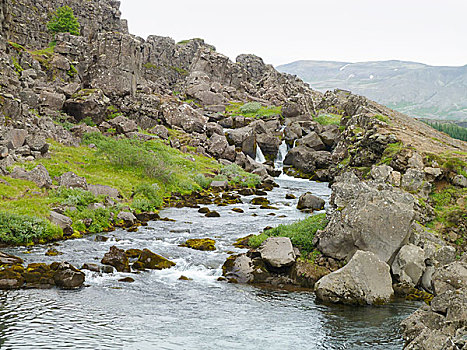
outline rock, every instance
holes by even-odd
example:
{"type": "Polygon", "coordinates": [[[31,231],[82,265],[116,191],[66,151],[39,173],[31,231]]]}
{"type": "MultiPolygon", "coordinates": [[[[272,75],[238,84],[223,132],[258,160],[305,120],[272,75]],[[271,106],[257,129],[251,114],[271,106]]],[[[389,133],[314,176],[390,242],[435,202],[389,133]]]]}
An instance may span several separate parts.
{"type": "Polygon", "coordinates": [[[209,211],[211,210],[207,207],[203,207],[199,209],[198,212],[204,214],[211,212],[209,211]]]}
{"type": "Polygon", "coordinates": [[[82,286],[85,280],[85,274],[74,267],[70,264],[66,262],[58,263],[51,264],[51,269],[55,271],[53,278],[54,278],[55,285],[61,288],[68,289],[73,289],[78,288],[82,286]]]}
{"type": "Polygon", "coordinates": [[[438,269],[433,276],[433,285],[435,294],[438,295],[442,294],[450,290],[456,290],[463,287],[467,286],[467,263],[459,261],[457,261],[450,264],[444,266],[438,269]]]}
{"type": "Polygon", "coordinates": [[[390,175],[389,176],[389,183],[392,185],[396,187],[400,187],[401,186],[401,182],[402,176],[400,172],[396,171],[392,171],[390,175]]]}
{"type": "Polygon", "coordinates": [[[336,182],[332,185],[333,193],[331,203],[335,210],[328,215],[329,223],[323,231],[317,232],[315,239],[318,249],[326,255],[339,260],[344,259],[349,260],[358,249],[374,252],[384,262],[391,263],[400,248],[407,243],[412,232],[411,226],[415,218],[414,200],[411,195],[390,185],[370,182],[362,182],[352,173],[346,173],[336,178],[336,182]]]}
{"type": "Polygon", "coordinates": [[[381,182],[387,182],[393,170],[390,166],[386,165],[382,165],[376,166],[375,164],[372,168],[370,173],[372,178],[376,181],[381,182]]]}
{"type": "Polygon", "coordinates": [[[133,268],[141,270],[142,269],[155,269],[159,270],[166,269],[170,268],[176,265],[175,263],[147,249],[143,249],[140,253],[137,261],[133,264],[133,268]]]}
{"type": "Polygon", "coordinates": [[[87,190],[97,197],[103,195],[114,199],[118,199],[120,196],[120,194],[118,190],[109,186],[103,185],[94,185],[88,184],[87,186],[87,190]]]}
{"type": "Polygon", "coordinates": [[[43,165],[37,165],[34,169],[30,171],[26,171],[22,168],[17,167],[13,169],[12,173],[9,175],[13,178],[21,179],[33,182],[39,187],[51,188],[52,183],[52,179],[51,179],[47,170],[43,165]]]}
{"type": "Polygon", "coordinates": [[[40,152],[41,154],[45,154],[48,150],[49,149],[49,145],[46,141],[46,137],[39,135],[28,135],[26,138],[26,143],[32,151],[40,152]]]}
{"type": "Polygon", "coordinates": [[[296,257],[290,238],[286,237],[270,237],[265,240],[259,249],[260,254],[262,259],[264,260],[270,265],[274,267],[279,268],[290,266],[294,264],[296,257]]]}
{"type": "Polygon", "coordinates": [[[5,253],[0,251],[0,265],[19,265],[23,263],[23,261],[21,258],[5,253]]]}
{"type": "Polygon", "coordinates": [[[240,208],[232,208],[232,211],[239,213],[244,213],[244,210],[240,208]]]}
{"type": "Polygon", "coordinates": [[[308,147],[302,146],[298,146],[291,149],[287,154],[284,160],[284,165],[292,165],[297,169],[302,171],[306,173],[313,173],[317,169],[326,169],[331,165],[332,161],[332,157],[330,152],[324,151],[316,151],[308,147]]]}
{"type": "Polygon", "coordinates": [[[262,260],[263,259],[252,259],[245,254],[238,255],[233,255],[228,258],[225,262],[222,267],[223,275],[229,282],[234,283],[260,283],[265,281],[270,274],[267,271],[262,260]]]}
{"type": "Polygon", "coordinates": [[[118,280],[118,282],[129,283],[133,283],[135,280],[131,277],[125,277],[123,278],[118,280]]]}
{"type": "Polygon", "coordinates": [[[178,280],[187,281],[192,280],[192,279],[186,276],[182,275],[178,278],[178,280]]]}
{"type": "Polygon", "coordinates": [[[138,126],[135,121],[131,120],[126,117],[122,115],[120,115],[115,118],[108,120],[108,122],[112,127],[116,129],[117,133],[124,134],[137,131],[138,130],[138,126]]]}
{"type": "Polygon", "coordinates": [[[287,102],[282,108],[282,116],[285,118],[292,118],[296,117],[300,114],[300,110],[299,105],[293,102],[287,102]]]}
{"type": "Polygon", "coordinates": [[[64,254],[60,252],[57,249],[53,248],[49,248],[45,253],[46,256],[56,256],[64,254]]]}
{"type": "Polygon", "coordinates": [[[306,209],[313,210],[320,210],[324,209],[325,203],[325,201],[309,192],[307,192],[299,197],[299,200],[297,205],[297,209],[302,210],[306,209]]]}
{"type": "Polygon", "coordinates": [[[319,134],[319,136],[323,142],[328,148],[332,148],[332,146],[336,143],[339,136],[339,129],[337,125],[327,125],[327,130],[319,134]]]}
{"type": "Polygon", "coordinates": [[[50,212],[49,220],[54,224],[61,228],[63,231],[64,235],[68,236],[73,234],[73,228],[71,227],[72,223],[72,219],[64,215],[58,213],[54,211],[50,212]]]}
{"type": "Polygon", "coordinates": [[[125,227],[129,227],[134,225],[136,221],[136,217],[131,212],[121,211],[123,212],[118,213],[117,218],[118,221],[123,221],[125,227]]]}
{"type": "Polygon", "coordinates": [[[167,140],[169,137],[169,132],[167,128],[161,125],[156,125],[155,127],[149,130],[149,132],[156,135],[160,138],[164,140],[167,140]]]}
{"type": "Polygon", "coordinates": [[[105,254],[102,260],[101,261],[102,264],[107,265],[113,266],[119,272],[130,272],[129,261],[123,249],[120,249],[115,246],[112,246],[109,252],[105,254]]]}
{"type": "Polygon", "coordinates": [[[326,146],[316,132],[313,131],[301,139],[297,140],[297,145],[300,146],[305,146],[314,150],[318,151],[325,150],[326,146]]]}
{"type": "Polygon", "coordinates": [[[210,211],[206,213],[205,216],[206,217],[220,217],[220,214],[216,211],[210,211]]]}
{"type": "Polygon", "coordinates": [[[393,295],[392,282],[389,266],[378,258],[374,253],[358,250],[346,266],[320,279],[315,285],[316,297],[322,300],[335,303],[354,304],[381,304],[389,302],[393,295]]]}
{"type": "Polygon", "coordinates": [[[23,286],[24,282],[24,279],[21,273],[17,272],[12,269],[3,269],[5,270],[0,270],[0,290],[10,290],[19,289],[23,286]]]}
{"type": "Polygon", "coordinates": [[[8,141],[7,145],[10,150],[12,149],[16,149],[24,145],[26,138],[28,134],[28,131],[24,129],[13,129],[8,132],[6,136],[6,140],[8,141]]]}
{"type": "Polygon", "coordinates": [[[409,158],[408,163],[408,167],[413,168],[420,170],[424,168],[424,165],[422,156],[418,153],[414,152],[412,156],[412,157],[409,158]]]}
{"type": "Polygon", "coordinates": [[[270,202],[267,198],[263,197],[256,197],[252,199],[251,204],[254,205],[269,205],[270,203],[270,202]]]}
{"type": "Polygon", "coordinates": [[[436,250],[433,257],[438,262],[440,266],[443,266],[452,262],[456,260],[456,250],[454,247],[445,245],[436,250]]]}
{"type": "Polygon", "coordinates": [[[82,265],[81,270],[87,270],[95,272],[100,272],[100,266],[98,264],[90,263],[86,263],[82,265]]]}
{"type": "Polygon", "coordinates": [[[289,194],[286,194],[285,198],[288,199],[296,199],[296,196],[293,194],[287,193],[289,194]]]}
{"type": "Polygon", "coordinates": [[[425,173],[421,170],[410,168],[402,177],[401,183],[401,187],[410,192],[415,193],[419,192],[421,196],[426,198],[431,191],[431,184],[425,180],[425,173]]]}
{"type": "Polygon", "coordinates": [[[208,142],[208,146],[207,150],[209,154],[210,154],[216,158],[221,158],[229,145],[225,136],[216,134],[213,134],[209,140],[208,142]]]}
{"type": "Polygon", "coordinates": [[[412,287],[417,286],[425,270],[425,254],[422,248],[412,244],[409,244],[402,247],[396,257],[392,265],[392,273],[397,277],[399,282],[405,283],[412,287]]]}
{"type": "Polygon", "coordinates": [[[88,185],[86,179],[87,178],[81,177],[72,172],[67,172],[63,174],[58,178],[59,187],[60,186],[67,188],[80,188],[84,190],[87,190],[88,185]]]}
{"type": "Polygon", "coordinates": [[[459,186],[464,188],[467,187],[467,178],[465,176],[461,175],[457,175],[453,178],[452,182],[455,186],[459,186]]]}
{"type": "Polygon", "coordinates": [[[218,189],[227,189],[228,187],[228,181],[226,180],[222,181],[211,181],[210,186],[211,188],[218,189]]]}
{"type": "Polygon", "coordinates": [[[88,117],[92,119],[95,124],[99,124],[104,121],[106,114],[106,110],[107,106],[110,101],[108,97],[99,89],[82,89],[76,93],[69,99],[65,101],[63,108],[66,113],[74,117],[77,122],[79,122],[88,117]]]}
{"type": "Polygon", "coordinates": [[[44,107],[48,107],[49,109],[57,111],[61,110],[64,105],[64,104],[66,97],[64,94],[47,91],[42,91],[40,94],[39,101],[41,106],[44,107]]]}
{"type": "Polygon", "coordinates": [[[215,245],[215,240],[207,238],[203,238],[205,239],[189,239],[184,243],[179,246],[184,247],[186,247],[191,248],[196,250],[207,251],[212,251],[216,250],[215,245]]]}
{"type": "Polygon", "coordinates": [[[175,106],[167,103],[161,106],[162,112],[162,118],[165,123],[170,127],[178,127],[182,128],[185,132],[190,133],[194,132],[202,134],[205,132],[208,119],[195,110],[190,106],[186,104],[183,104],[179,106],[175,106]]]}

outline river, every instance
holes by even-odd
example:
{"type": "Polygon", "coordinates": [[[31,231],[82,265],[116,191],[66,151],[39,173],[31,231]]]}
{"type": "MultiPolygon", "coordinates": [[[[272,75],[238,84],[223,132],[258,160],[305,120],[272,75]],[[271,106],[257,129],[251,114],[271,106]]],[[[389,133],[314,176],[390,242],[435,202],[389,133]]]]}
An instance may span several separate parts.
{"type": "Polygon", "coordinates": [[[292,222],[307,216],[296,209],[297,199],[287,200],[284,195],[291,192],[297,196],[308,191],[328,201],[331,191],[325,184],[281,176],[277,181],[280,186],[269,193],[268,198],[278,210],[262,210],[247,203],[254,197],[242,197],[244,203],[225,207],[209,206],[220,213],[220,218],[207,218],[192,208],[171,208],[162,210],[160,215],[176,220],[151,222],[134,233],[121,230],[106,234],[110,239],[106,242],[96,242],[93,235],[84,238],[60,242],[56,248],[65,254],[57,257],[43,256],[48,247],[36,246],[26,253],[26,248],[13,248],[5,251],[21,257],[27,262],[68,261],[78,267],[85,263],[98,262],[113,244],[121,248],[147,248],[174,261],[177,265],[172,269],[134,274],[118,273],[101,275],[86,270],[86,287],[74,291],[54,290],[25,290],[0,292],[0,349],[288,349],[401,349],[403,344],[399,331],[399,322],[419,307],[419,303],[400,301],[377,307],[330,306],[319,303],[313,293],[304,291],[274,291],[216,281],[221,274],[221,266],[231,251],[236,252],[245,251],[233,247],[232,243],[238,238],[251,233],[258,233],[263,227],[292,222]],[[198,251],[177,246],[187,238],[215,238],[217,250],[213,252],[198,251]],[[134,277],[135,283],[122,283],[117,280],[127,276],[134,277]],[[232,207],[241,207],[246,213],[232,212],[232,207]],[[192,279],[188,281],[179,280],[181,274],[192,279]]]}

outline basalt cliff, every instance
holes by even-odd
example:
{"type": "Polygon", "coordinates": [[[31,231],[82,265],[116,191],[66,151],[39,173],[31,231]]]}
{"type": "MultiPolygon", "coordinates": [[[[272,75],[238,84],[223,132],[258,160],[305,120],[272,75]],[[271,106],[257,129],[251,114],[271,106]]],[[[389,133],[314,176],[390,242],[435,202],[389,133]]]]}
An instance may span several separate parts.
{"type": "MultiPolygon", "coordinates": [[[[180,42],[159,35],[143,39],[129,33],[116,0],[15,0],[0,0],[0,213],[1,243],[45,243],[49,238],[40,236],[9,242],[16,220],[35,215],[45,228],[55,227],[53,239],[72,238],[118,225],[127,226],[158,218],[154,210],[165,205],[191,205],[205,201],[220,204],[239,199],[232,194],[205,194],[201,188],[258,192],[274,187],[274,177],[282,173],[273,164],[279,160],[286,174],[331,183],[333,193],[323,229],[317,231],[312,243],[320,257],[312,262],[324,272],[317,278],[299,258],[301,251],[280,237],[268,238],[260,247],[230,258],[224,266],[224,278],[231,282],[260,283],[296,283],[315,288],[318,297],[325,301],[358,304],[386,303],[395,295],[428,295],[428,304],[402,323],[407,349],[458,349],[467,348],[467,260],[467,144],[439,132],[422,123],[361,96],[339,90],[322,93],[313,90],[297,77],[279,72],[255,55],[239,55],[235,63],[199,38],[180,42]],[[57,8],[70,5],[81,26],[79,36],[66,33],[50,34],[46,25],[57,8]],[[92,164],[97,153],[108,171],[92,164]]],[[[0,271],[0,286],[21,287],[22,269],[0,271]]],[[[47,267],[51,278],[64,271],[73,277],[82,276],[71,265],[47,267]]],[[[305,207],[314,210],[313,198],[305,207]]]]}

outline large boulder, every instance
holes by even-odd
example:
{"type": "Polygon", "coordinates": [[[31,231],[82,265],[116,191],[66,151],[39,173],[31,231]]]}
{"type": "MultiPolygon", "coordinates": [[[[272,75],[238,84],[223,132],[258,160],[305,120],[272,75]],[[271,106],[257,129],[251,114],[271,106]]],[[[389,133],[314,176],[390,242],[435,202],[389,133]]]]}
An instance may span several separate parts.
{"type": "Polygon", "coordinates": [[[81,177],[72,172],[67,172],[63,174],[58,178],[58,182],[59,186],[67,188],[79,188],[85,190],[87,190],[87,183],[86,178],[82,177],[81,177]]]}
{"type": "Polygon", "coordinates": [[[23,263],[23,261],[21,258],[5,253],[0,251],[0,265],[18,265],[23,263]]]}
{"type": "MultiPolygon", "coordinates": [[[[155,269],[159,270],[166,269],[170,268],[176,265],[175,263],[159,255],[154,253],[148,249],[144,249],[141,251],[132,249],[132,251],[138,251],[138,259],[132,266],[133,268],[138,270],[149,269],[155,269]]],[[[131,251],[126,251],[127,256],[132,254],[128,254],[131,251]]]]}
{"type": "Polygon", "coordinates": [[[187,104],[183,104],[179,106],[167,103],[161,106],[162,112],[162,119],[170,128],[177,127],[182,128],[185,132],[190,133],[194,132],[202,134],[206,131],[206,126],[209,118],[203,116],[202,114],[187,104]]]}
{"type": "Polygon", "coordinates": [[[297,145],[302,145],[308,147],[317,151],[325,150],[326,146],[321,139],[317,133],[313,131],[304,137],[298,140],[297,141],[297,145]]]}
{"type": "Polygon", "coordinates": [[[338,177],[332,187],[334,193],[331,202],[334,209],[329,215],[330,221],[324,230],[318,232],[315,238],[318,249],[326,255],[338,259],[350,259],[357,250],[365,250],[373,252],[384,262],[391,264],[399,249],[408,242],[412,230],[411,226],[415,218],[414,199],[410,194],[386,184],[371,182],[362,182],[353,173],[349,172],[338,177]]]}
{"type": "Polygon", "coordinates": [[[72,219],[66,216],[51,210],[50,214],[49,219],[52,223],[56,225],[62,229],[64,234],[67,235],[72,235],[73,233],[73,228],[71,227],[72,223],[72,219]]]}
{"type": "Polygon", "coordinates": [[[96,185],[88,184],[87,186],[87,190],[92,193],[95,197],[102,195],[112,198],[116,199],[120,197],[121,196],[118,189],[109,186],[103,185],[96,185]]]}
{"type": "Polygon", "coordinates": [[[71,289],[78,288],[82,286],[85,280],[85,274],[70,264],[66,262],[60,263],[54,263],[50,266],[52,270],[56,270],[53,276],[54,280],[56,286],[65,289],[71,289]]]}
{"type": "Polygon", "coordinates": [[[21,179],[33,182],[39,187],[50,188],[52,184],[52,180],[46,168],[42,165],[39,165],[30,171],[26,171],[22,168],[18,167],[14,168],[10,175],[13,178],[21,179]]]}
{"type": "Polygon", "coordinates": [[[307,192],[299,197],[299,200],[297,205],[297,209],[302,210],[321,210],[323,209],[325,205],[325,201],[321,198],[318,197],[314,195],[310,192],[307,192]]]}
{"type": "Polygon", "coordinates": [[[321,300],[335,303],[354,304],[378,304],[387,303],[393,295],[392,282],[389,265],[382,261],[374,253],[358,250],[354,255],[347,265],[340,269],[320,279],[315,286],[316,295],[321,300]]]}
{"type": "Polygon", "coordinates": [[[435,297],[432,300],[430,305],[424,305],[401,323],[403,334],[406,341],[404,349],[420,349],[425,350],[440,349],[467,349],[467,258],[464,257],[461,261],[456,261],[450,264],[440,267],[433,276],[433,281],[435,297]]]}
{"type": "Polygon", "coordinates": [[[270,275],[264,265],[264,261],[262,259],[258,258],[253,259],[245,254],[231,255],[225,262],[222,267],[223,275],[229,282],[234,283],[260,283],[265,281],[270,275]]]}
{"type": "Polygon", "coordinates": [[[323,169],[327,168],[331,165],[332,161],[332,157],[330,152],[324,151],[317,151],[311,148],[302,145],[293,148],[288,152],[284,160],[284,165],[291,165],[297,169],[302,171],[306,173],[312,173],[318,169],[323,169]]]}
{"type": "Polygon", "coordinates": [[[276,268],[280,268],[290,266],[295,263],[296,256],[290,238],[286,237],[270,237],[264,241],[259,250],[262,259],[266,261],[270,265],[276,268]]]}
{"type": "Polygon", "coordinates": [[[413,244],[409,244],[402,247],[396,257],[392,265],[392,270],[393,274],[397,277],[399,281],[413,287],[413,286],[417,286],[426,268],[425,263],[425,253],[423,249],[413,244]]]}
{"type": "Polygon", "coordinates": [[[74,117],[77,122],[79,122],[87,117],[91,118],[94,123],[99,124],[106,118],[106,109],[110,101],[110,100],[100,89],[82,89],[75,94],[65,102],[63,107],[66,113],[74,117]]]}
{"type": "Polygon", "coordinates": [[[116,129],[117,132],[121,134],[125,134],[137,131],[138,130],[138,126],[136,122],[122,115],[120,115],[115,118],[108,120],[108,122],[112,127],[116,129]]]}
{"type": "Polygon", "coordinates": [[[105,254],[102,260],[101,261],[102,264],[107,265],[113,266],[119,272],[130,272],[129,261],[129,260],[123,249],[120,249],[115,246],[112,246],[109,252],[105,254]]]}

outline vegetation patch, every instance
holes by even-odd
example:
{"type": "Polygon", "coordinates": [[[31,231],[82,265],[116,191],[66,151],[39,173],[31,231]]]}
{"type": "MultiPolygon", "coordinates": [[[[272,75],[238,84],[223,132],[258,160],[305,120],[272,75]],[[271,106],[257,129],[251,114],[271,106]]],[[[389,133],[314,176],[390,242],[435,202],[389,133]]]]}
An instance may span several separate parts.
{"type": "Polygon", "coordinates": [[[62,234],[61,229],[53,225],[45,219],[27,215],[20,215],[12,213],[0,212],[0,242],[6,244],[12,244],[14,245],[35,243],[48,240],[61,238],[62,234]]]}
{"type": "Polygon", "coordinates": [[[53,13],[53,17],[47,24],[47,28],[52,34],[63,33],[67,32],[73,35],[80,35],[80,25],[78,21],[74,15],[73,10],[68,6],[64,6],[59,8],[53,13]]]}
{"type": "Polygon", "coordinates": [[[341,115],[333,114],[327,113],[329,114],[320,114],[312,119],[322,125],[340,125],[341,120],[342,116],[341,115]]]}
{"type": "Polygon", "coordinates": [[[328,223],[325,212],[321,214],[313,215],[303,220],[287,225],[280,225],[277,227],[265,231],[259,235],[251,237],[248,244],[253,248],[257,248],[269,237],[277,236],[290,238],[293,245],[297,247],[305,253],[311,253],[315,250],[312,242],[316,232],[325,228],[328,223]]]}
{"type": "Polygon", "coordinates": [[[226,114],[233,116],[240,115],[249,118],[257,118],[274,116],[281,115],[282,110],[282,106],[264,106],[257,102],[250,102],[245,104],[237,102],[231,102],[226,108],[226,114]]]}
{"type": "Polygon", "coordinates": [[[430,126],[435,129],[439,131],[443,132],[447,134],[453,138],[465,141],[467,141],[467,128],[462,127],[457,125],[453,123],[445,122],[432,121],[426,120],[420,120],[422,121],[430,126]]]}

